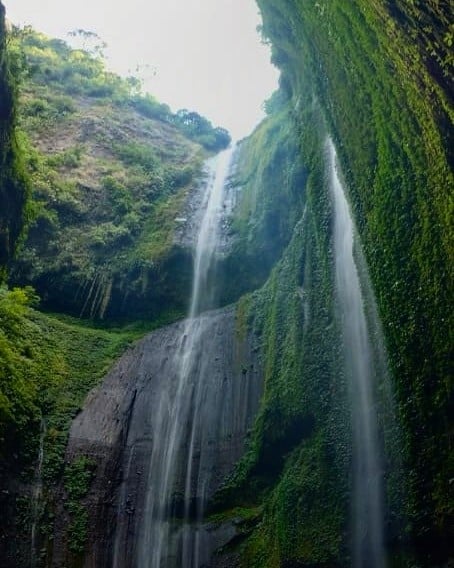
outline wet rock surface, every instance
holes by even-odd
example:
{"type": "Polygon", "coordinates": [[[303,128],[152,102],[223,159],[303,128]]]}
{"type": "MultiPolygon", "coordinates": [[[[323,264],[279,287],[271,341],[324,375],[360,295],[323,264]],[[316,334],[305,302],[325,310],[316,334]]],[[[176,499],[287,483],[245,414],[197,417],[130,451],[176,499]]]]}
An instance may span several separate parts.
{"type": "MultiPolygon", "coordinates": [[[[137,547],[144,537],[142,533],[147,522],[147,505],[153,484],[150,474],[151,457],[161,441],[156,438],[156,414],[178,386],[177,354],[186,322],[178,322],[150,334],[125,353],[100,386],[89,395],[83,409],[73,422],[65,460],[70,463],[79,456],[89,457],[97,464],[89,493],[83,501],[89,512],[89,531],[84,568],[135,568],[142,565],[137,560],[137,547]]],[[[235,330],[235,311],[233,307],[209,312],[199,317],[202,328],[200,340],[195,347],[193,382],[203,373],[205,377],[203,386],[188,403],[197,406],[187,416],[187,432],[195,438],[190,458],[183,447],[173,483],[173,504],[175,523],[169,530],[175,541],[175,549],[169,548],[168,566],[179,565],[170,556],[177,556],[181,541],[178,535],[189,521],[190,530],[202,540],[200,565],[225,566],[226,558],[215,553],[236,535],[233,524],[213,525],[201,519],[178,520],[178,502],[186,483],[194,497],[194,508],[202,486],[208,500],[219,487],[243,453],[246,439],[256,413],[261,392],[261,378],[256,347],[250,339],[238,340],[235,330]],[[191,480],[186,479],[186,459],[192,459],[191,480]]],[[[65,494],[62,489],[60,510],[57,514],[57,522],[52,567],[68,566],[71,559],[67,534],[68,517],[64,505],[65,494]]]]}
{"type": "MultiPolygon", "coordinates": [[[[210,183],[210,159],[206,163],[201,181],[188,192],[184,206],[176,220],[176,228],[174,234],[174,245],[186,250],[195,250],[201,223],[207,207],[207,198],[206,185],[210,183]]],[[[238,145],[233,152],[233,156],[228,175],[225,181],[222,210],[218,212],[219,218],[219,241],[216,248],[219,262],[222,257],[230,252],[234,240],[231,230],[232,215],[238,200],[238,195],[240,188],[235,185],[237,171],[238,145]]]]}

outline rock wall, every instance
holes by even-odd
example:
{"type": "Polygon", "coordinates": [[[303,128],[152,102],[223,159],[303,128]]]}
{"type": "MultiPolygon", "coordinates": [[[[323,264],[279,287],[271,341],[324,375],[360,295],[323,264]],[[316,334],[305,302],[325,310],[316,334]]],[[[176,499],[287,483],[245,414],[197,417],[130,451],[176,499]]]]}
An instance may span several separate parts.
{"type": "MultiPolygon", "coordinates": [[[[149,463],[156,443],[152,420],[162,399],[175,389],[177,379],[175,354],[184,328],[184,322],[178,322],[150,334],[124,355],[99,387],[90,394],[83,409],[73,422],[65,459],[69,464],[88,457],[93,475],[88,493],[81,501],[88,514],[87,546],[84,554],[71,553],[74,523],[67,489],[61,486],[56,525],[52,567],[83,566],[87,568],[106,568],[114,565],[126,568],[136,566],[135,556],[138,537],[145,516],[149,463]]],[[[200,418],[206,426],[199,432],[193,455],[194,473],[198,471],[197,463],[205,455],[204,464],[210,470],[207,474],[209,498],[213,495],[243,453],[249,429],[253,422],[261,392],[261,372],[253,339],[245,337],[242,341],[236,331],[234,308],[228,308],[203,314],[205,328],[196,356],[208,376],[203,392],[204,404],[200,411],[206,414],[200,418]]],[[[212,566],[222,565],[215,559],[215,551],[236,534],[232,524],[222,526],[208,522],[198,527],[205,540],[204,550],[212,560],[212,566]]],[[[175,495],[185,481],[181,477],[176,480],[175,495]]]]}

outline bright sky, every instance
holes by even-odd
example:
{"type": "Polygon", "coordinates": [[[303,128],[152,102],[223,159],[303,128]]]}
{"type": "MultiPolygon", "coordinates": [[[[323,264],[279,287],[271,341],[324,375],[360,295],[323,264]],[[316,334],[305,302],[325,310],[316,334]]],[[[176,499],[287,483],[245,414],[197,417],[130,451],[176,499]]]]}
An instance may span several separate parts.
{"type": "Polygon", "coordinates": [[[277,70],[271,65],[269,48],[261,44],[256,28],[260,21],[255,0],[125,0],[118,2],[111,0],[5,0],[8,18],[15,24],[30,24],[36,29],[52,36],[68,40],[67,32],[79,28],[95,32],[109,45],[106,53],[109,68],[124,75],[139,65],[155,69],[155,76],[149,71],[144,72],[146,89],[163,102],[169,104],[174,111],[180,108],[195,110],[212,121],[214,125],[226,127],[236,139],[249,134],[262,117],[261,104],[277,87],[277,70]]]}

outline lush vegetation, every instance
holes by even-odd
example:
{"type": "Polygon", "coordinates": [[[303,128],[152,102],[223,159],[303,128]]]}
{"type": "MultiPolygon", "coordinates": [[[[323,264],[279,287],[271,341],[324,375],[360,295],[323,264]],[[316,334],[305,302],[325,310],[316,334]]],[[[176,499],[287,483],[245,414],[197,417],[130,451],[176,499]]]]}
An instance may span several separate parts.
{"type": "Polygon", "coordinates": [[[14,62],[7,51],[7,42],[5,26],[5,11],[2,3],[0,1],[0,281],[4,279],[6,274],[5,269],[14,252],[16,244],[22,230],[26,214],[25,209],[28,187],[18,146],[15,121],[16,115],[16,82],[13,76],[14,62]]]}
{"type": "MultiPolygon", "coordinates": [[[[44,458],[41,475],[47,490],[56,484],[63,474],[66,443],[71,421],[80,408],[88,392],[105,373],[113,362],[140,331],[129,330],[107,331],[97,329],[68,318],[62,319],[42,314],[31,306],[37,304],[37,298],[32,289],[9,289],[0,289],[0,479],[4,487],[10,488],[1,494],[2,510],[10,512],[1,522],[2,534],[8,535],[8,554],[20,565],[19,559],[23,548],[21,541],[29,538],[32,506],[25,490],[19,490],[18,483],[27,485],[34,477],[42,422],[45,421],[44,458]],[[9,483],[12,478],[17,480],[13,490],[9,483]]],[[[49,495],[48,507],[42,510],[41,533],[52,532],[52,499],[49,495]]]]}
{"type": "MultiPolygon", "coordinates": [[[[286,240],[280,241],[280,259],[263,288],[241,299],[237,311],[238,334],[253,333],[261,339],[265,389],[261,407],[248,452],[215,500],[215,511],[242,505],[247,519],[251,507],[256,513],[253,520],[246,523],[246,542],[240,547],[244,567],[279,566],[303,561],[309,565],[335,565],[348,557],[348,547],[343,537],[348,501],[348,467],[350,456],[349,414],[341,368],[339,333],[336,320],[330,240],[330,206],[324,172],[323,148],[325,131],[319,108],[311,104],[309,95],[303,121],[313,128],[299,131],[295,126],[296,115],[283,100],[267,121],[272,125],[277,115],[288,146],[298,150],[287,168],[269,158],[278,154],[283,142],[277,136],[266,144],[268,152],[261,152],[264,124],[250,137],[239,167],[239,176],[248,171],[249,160],[255,164],[251,179],[245,185],[238,210],[239,238],[254,243],[252,236],[258,230],[255,207],[250,206],[263,186],[264,172],[272,184],[265,185],[268,204],[283,199],[286,206],[274,218],[265,220],[272,240],[283,226],[286,240]],[[301,168],[299,151],[304,157],[305,168],[301,168]],[[293,168],[299,175],[290,175],[293,168]]],[[[253,268],[262,262],[262,255],[258,255],[253,268]]],[[[268,246],[265,239],[254,246],[268,246]]],[[[259,198],[256,207],[260,212],[259,198]]]]}
{"type": "Polygon", "coordinates": [[[150,93],[142,94],[142,81],[133,75],[124,79],[106,69],[103,58],[103,50],[106,46],[95,33],[77,29],[69,34],[83,39],[82,49],[73,49],[63,40],[47,37],[43,34],[36,32],[29,26],[23,29],[15,28],[12,33],[15,40],[10,49],[22,63],[22,70],[32,81],[34,87],[45,87],[50,84],[54,95],[61,95],[54,104],[45,97],[40,97],[39,88],[30,104],[38,113],[36,120],[39,126],[40,115],[53,115],[56,119],[59,112],[68,112],[76,110],[70,99],[81,97],[98,100],[107,99],[121,106],[132,107],[144,117],[157,119],[163,122],[173,125],[184,134],[210,151],[218,151],[227,147],[231,140],[228,132],[220,127],[213,127],[210,121],[193,111],[182,109],[174,114],[167,105],[159,102],[150,93]],[[60,108],[54,106],[59,100],[60,108]]]}
{"type": "Polygon", "coordinates": [[[30,465],[36,456],[36,441],[42,416],[48,417],[48,439],[49,447],[46,453],[46,475],[50,480],[59,473],[65,447],[67,430],[70,420],[78,410],[86,394],[98,377],[104,374],[114,359],[140,331],[102,330],[86,325],[82,326],[77,320],[61,319],[41,313],[31,307],[37,304],[38,298],[31,288],[8,290],[4,287],[0,292],[0,339],[1,343],[0,372],[0,457],[4,460],[12,450],[19,455],[18,470],[26,463],[30,465]]]}
{"type": "MultiPolygon", "coordinates": [[[[280,97],[290,99],[290,137],[294,136],[305,168],[306,185],[283,194],[291,203],[291,219],[302,219],[294,228],[292,240],[264,288],[248,299],[241,313],[251,329],[262,337],[265,374],[265,395],[249,452],[217,500],[216,507],[250,506],[263,512],[241,549],[244,566],[348,565],[347,487],[349,460],[348,420],[336,344],[336,323],[333,312],[330,248],[330,211],[324,186],[324,141],[328,130],[335,139],[349,195],[366,256],[384,330],[402,434],[401,444],[396,444],[396,430],[384,440],[389,459],[387,544],[395,566],[436,565],[449,559],[453,510],[450,402],[453,392],[449,366],[452,341],[452,250],[452,116],[450,82],[452,30],[450,8],[439,3],[397,2],[392,7],[386,2],[287,2],[283,0],[261,0],[265,35],[272,43],[274,61],[282,70],[280,97]],[[398,477],[399,463],[404,463],[406,484],[398,477]]],[[[257,148],[256,173],[272,164],[273,148],[259,152],[261,142],[256,132],[245,149],[250,156],[257,148]]],[[[255,198],[249,182],[244,201],[249,229],[253,231],[255,213],[247,204],[255,198]]],[[[283,181],[267,188],[278,193],[285,184],[285,169],[279,170],[283,181]]]]}
{"type": "Polygon", "coordinates": [[[278,91],[267,103],[269,115],[257,128],[253,135],[241,142],[237,163],[231,181],[238,197],[238,203],[230,228],[233,245],[228,257],[220,266],[220,285],[223,289],[222,298],[224,304],[237,298],[246,291],[254,290],[263,284],[268,276],[272,267],[277,261],[290,240],[294,226],[298,219],[302,208],[306,172],[299,154],[298,140],[294,134],[290,105],[278,91]]]}
{"type": "MultiPolygon", "coordinates": [[[[334,138],[382,320],[401,435],[391,419],[392,408],[382,402],[379,414],[386,454],[387,512],[386,542],[393,567],[434,566],[448,562],[453,539],[452,390],[449,364],[453,325],[452,140],[452,10],[442,2],[341,0],[318,1],[258,0],[264,17],[263,36],[272,43],[274,62],[282,69],[281,89],[266,105],[269,116],[243,144],[234,183],[241,198],[232,224],[233,252],[223,264],[224,302],[262,286],[240,300],[237,311],[237,334],[253,333],[260,339],[265,391],[247,454],[215,499],[213,521],[240,517],[238,547],[244,568],[350,565],[349,529],[351,454],[350,413],[342,361],[334,294],[331,233],[332,219],[325,169],[325,141],[328,131],[334,138]]],[[[15,209],[1,219],[0,232],[9,258],[23,222],[24,186],[14,148],[19,143],[32,180],[34,221],[13,272],[17,282],[34,284],[49,307],[93,317],[164,313],[167,320],[182,310],[190,282],[191,260],[172,244],[176,220],[198,175],[204,151],[226,146],[229,136],[195,113],[184,110],[174,114],[150,96],[140,96],[137,81],[120,79],[105,69],[97,51],[72,50],[65,44],[30,31],[17,33],[11,51],[23,81],[20,116],[21,133],[11,136],[14,114],[5,58],[1,59],[2,118],[2,157],[1,200],[13,190],[15,209]]],[[[69,425],[87,393],[135,334],[128,330],[98,329],[71,319],[43,315],[33,308],[38,300],[32,289],[2,288],[0,300],[0,475],[32,479],[42,419],[47,423],[43,476],[47,487],[63,476],[71,524],[69,528],[71,552],[82,551],[88,527],[83,503],[93,474],[91,461],[81,457],[64,469],[63,458],[69,425]]],[[[15,525],[8,534],[28,537],[30,502],[5,498],[15,525]]],[[[52,498],[41,519],[42,532],[52,532],[52,498]]]]}
{"type": "Polygon", "coordinates": [[[137,83],[131,79],[123,79],[107,71],[96,50],[73,50],[60,40],[51,39],[29,29],[15,31],[10,46],[17,60],[22,62],[22,84],[19,111],[23,161],[27,163],[33,191],[33,218],[28,235],[12,271],[12,281],[21,284],[32,284],[42,297],[45,307],[84,317],[153,318],[162,310],[184,310],[191,263],[189,255],[174,246],[174,232],[189,189],[197,183],[206,149],[213,151],[227,145],[231,139],[224,129],[214,129],[208,121],[196,113],[181,111],[174,115],[150,96],[137,94],[137,83]]]}
{"type": "Polygon", "coordinates": [[[68,497],[68,501],[66,505],[71,518],[71,523],[68,531],[70,552],[81,554],[84,550],[88,532],[88,513],[81,501],[87,494],[89,490],[91,481],[94,474],[95,463],[87,457],[79,456],[66,468],[64,477],[65,487],[68,497]]]}

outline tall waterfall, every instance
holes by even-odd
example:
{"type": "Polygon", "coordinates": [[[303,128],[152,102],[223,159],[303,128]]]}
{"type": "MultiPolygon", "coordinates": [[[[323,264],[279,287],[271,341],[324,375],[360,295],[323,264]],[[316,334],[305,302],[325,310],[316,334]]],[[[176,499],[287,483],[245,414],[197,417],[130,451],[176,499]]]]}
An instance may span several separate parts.
{"type": "MultiPolygon", "coordinates": [[[[221,153],[208,163],[208,179],[205,190],[204,203],[205,209],[198,236],[195,254],[192,294],[189,314],[170,353],[164,353],[159,371],[167,379],[156,393],[152,405],[148,407],[152,445],[147,474],[145,500],[133,565],[137,568],[195,568],[206,562],[205,530],[201,523],[204,513],[217,457],[212,448],[214,437],[235,436],[235,432],[243,431],[245,417],[251,413],[246,408],[241,412],[241,400],[233,401],[237,394],[226,388],[227,378],[221,373],[218,378],[204,351],[210,349],[211,336],[222,332],[216,328],[214,318],[200,313],[215,306],[213,272],[222,214],[224,189],[232,156],[233,148],[221,153]],[[230,413],[227,417],[223,403],[230,403],[230,413]]],[[[129,444],[131,448],[125,477],[134,475],[132,463],[140,445],[140,438],[146,437],[145,426],[138,436],[133,425],[129,444]]],[[[125,566],[121,530],[117,529],[113,566],[119,568],[125,566]]],[[[120,503],[122,507],[127,506],[130,483],[124,483],[120,503]]],[[[245,402],[249,399],[247,393],[241,392],[245,402]]]]}
{"type": "Polygon", "coordinates": [[[351,214],[338,173],[336,153],[332,140],[328,139],[330,183],[334,208],[334,245],[336,285],[341,317],[344,348],[345,370],[350,386],[352,411],[353,441],[353,564],[354,568],[384,568],[386,564],[383,539],[383,510],[381,449],[379,442],[374,380],[374,359],[357,268],[354,257],[355,232],[351,214]]]}

